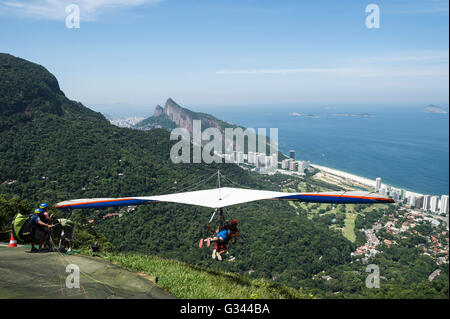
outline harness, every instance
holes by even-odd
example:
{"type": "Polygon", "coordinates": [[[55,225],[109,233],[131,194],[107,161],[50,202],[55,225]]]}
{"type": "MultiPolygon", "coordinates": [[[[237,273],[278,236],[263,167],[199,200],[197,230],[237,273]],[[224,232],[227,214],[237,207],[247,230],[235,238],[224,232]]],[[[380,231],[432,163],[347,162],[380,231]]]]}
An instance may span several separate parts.
{"type": "MultiPolygon", "coordinates": [[[[222,208],[219,208],[219,223],[216,229],[214,229],[208,224],[207,223],[206,227],[211,234],[213,236],[219,233],[224,230],[231,230],[231,235],[227,235],[231,238],[225,241],[223,242],[216,242],[215,245],[216,250],[219,251],[225,249],[230,240],[232,237],[234,239],[233,243],[236,243],[240,230],[233,224],[225,219],[224,213],[222,208]]],[[[209,224],[212,221],[217,211],[217,209],[215,209],[211,218],[210,219],[209,224]]],[[[226,216],[230,219],[231,220],[230,216],[226,216]]]]}

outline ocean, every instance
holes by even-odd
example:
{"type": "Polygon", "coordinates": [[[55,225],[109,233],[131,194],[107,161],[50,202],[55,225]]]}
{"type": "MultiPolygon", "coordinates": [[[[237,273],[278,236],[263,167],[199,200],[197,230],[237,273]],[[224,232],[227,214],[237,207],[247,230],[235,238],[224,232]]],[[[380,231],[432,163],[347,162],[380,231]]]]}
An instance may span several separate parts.
{"type": "Polygon", "coordinates": [[[258,110],[252,109],[228,110],[224,108],[211,114],[221,119],[247,127],[258,128],[278,128],[279,149],[286,155],[291,150],[296,150],[296,160],[308,160],[312,163],[329,167],[371,179],[381,177],[383,183],[418,193],[436,195],[449,194],[449,114],[433,114],[425,113],[421,110],[407,110],[406,109],[371,111],[372,117],[348,116],[335,113],[358,114],[363,112],[354,110],[346,111],[325,110],[319,111],[290,108],[291,109],[258,110]],[[291,116],[291,111],[314,116],[291,116]]]}

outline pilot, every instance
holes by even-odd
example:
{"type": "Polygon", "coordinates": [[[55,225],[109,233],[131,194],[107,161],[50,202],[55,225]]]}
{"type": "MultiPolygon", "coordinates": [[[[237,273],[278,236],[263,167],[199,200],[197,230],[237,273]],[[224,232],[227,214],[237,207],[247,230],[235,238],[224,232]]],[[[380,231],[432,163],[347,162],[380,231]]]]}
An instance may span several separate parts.
{"type": "MultiPolygon", "coordinates": [[[[217,257],[218,260],[222,260],[222,255],[227,252],[227,245],[229,241],[233,238],[237,238],[239,231],[237,227],[237,223],[238,223],[237,219],[233,219],[231,224],[227,224],[223,226],[215,237],[210,237],[206,239],[207,247],[210,247],[210,243],[213,242],[215,243],[215,248],[212,255],[213,259],[217,257]]],[[[199,247],[201,248],[203,245],[204,238],[200,239],[199,247]]]]}

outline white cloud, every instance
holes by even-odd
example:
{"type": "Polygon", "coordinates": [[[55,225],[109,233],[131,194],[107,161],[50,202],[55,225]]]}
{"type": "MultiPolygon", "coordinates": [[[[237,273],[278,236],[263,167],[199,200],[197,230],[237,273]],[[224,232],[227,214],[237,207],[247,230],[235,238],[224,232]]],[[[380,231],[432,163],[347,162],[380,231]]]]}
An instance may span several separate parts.
{"type": "Polygon", "coordinates": [[[375,56],[369,56],[360,58],[356,58],[350,61],[352,63],[365,64],[388,63],[394,63],[398,64],[403,63],[447,63],[448,65],[449,59],[449,51],[414,51],[410,52],[402,52],[392,53],[387,55],[383,54],[375,56]]]}
{"type": "Polygon", "coordinates": [[[388,14],[407,15],[435,14],[441,14],[449,12],[449,5],[448,0],[421,0],[423,1],[412,2],[414,1],[396,2],[389,3],[389,8],[382,12],[388,14]]]}
{"type": "Polygon", "coordinates": [[[285,75],[296,74],[329,76],[336,75],[334,76],[355,77],[367,78],[374,77],[400,77],[435,76],[448,76],[448,69],[444,68],[376,68],[364,67],[362,68],[340,68],[318,69],[312,69],[308,68],[302,69],[265,69],[243,70],[219,70],[214,73],[221,75],[285,75]]]}
{"type": "Polygon", "coordinates": [[[166,0],[24,0],[14,1],[8,0],[0,2],[0,12],[19,15],[38,19],[57,20],[62,20],[66,18],[67,14],[65,11],[66,7],[71,4],[79,5],[81,18],[83,20],[95,20],[100,14],[109,10],[128,7],[134,7],[146,4],[153,4],[165,1],[166,0]]]}
{"type": "Polygon", "coordinates": [[[271,68],[249,69],[225,69],[214,71],[219,75],[306,75],[319,77],[332,76],[360,78],[377,77],[418,77],[422,76],[426,77],[433,76],[440,77],[449,75],[448,68],[449,62],[448,55],[448,51],[413,51],[411,52],[398,52],[385,54],[381,54],[377,56],[367,56],[348,59],[341,61],[337,61],[335,66],[323,68],[271,68]]]}
{"type": "Polygon", "coordinates": [[[294,68],[292,69],[264,69],[242,70],[219,70],[214,73],[219,74],[273,74],[290,74],[313,73],[345,73],[347,69],[335,69],[313,68],[294,68]]]}

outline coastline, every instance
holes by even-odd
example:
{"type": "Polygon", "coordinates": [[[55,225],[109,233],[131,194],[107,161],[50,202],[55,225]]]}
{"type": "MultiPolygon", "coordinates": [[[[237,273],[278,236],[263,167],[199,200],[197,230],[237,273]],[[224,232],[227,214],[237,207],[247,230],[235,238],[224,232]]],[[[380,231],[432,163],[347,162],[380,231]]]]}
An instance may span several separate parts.
{"type": "MultiPolygon", "coordinates": [[[[367,186],[374,189],[376,185],[376,181],[364,177],[349,173],[339,170],[323,166],[311,163],[311,167],[317,168],[322,172],[342,179],[346,181],[352,182],[363,186],[367,186]]],[[[416,196],[425,196],[419,193],[410,191],[406,189],[404,189],[406,197],[411,195],[416,196]]],[[[397,187],[396,187],[383,183],[381,185],[385,187],[389,186],[393,189],[402,189],[397,187]]]]}

